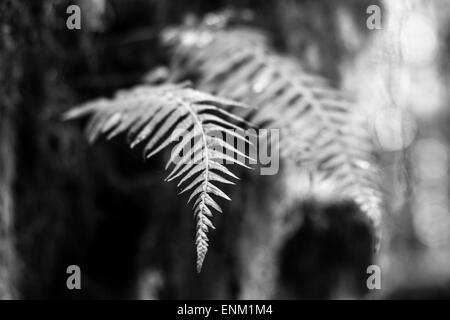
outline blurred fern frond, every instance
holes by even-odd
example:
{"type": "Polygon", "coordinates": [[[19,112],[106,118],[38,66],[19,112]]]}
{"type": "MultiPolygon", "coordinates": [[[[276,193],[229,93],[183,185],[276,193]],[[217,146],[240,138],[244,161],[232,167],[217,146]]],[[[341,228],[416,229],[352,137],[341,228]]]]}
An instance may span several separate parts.
{"type": "Polygon", "coordinates": [[[169,28],[163,33],[162,41],[173,50],[172,69],[172,80],[178,80],[188,77],[196,79],[196,87],[200,90],[248,104],[255,108],[242,110],[239,115],[262,127],[281,129],[280,151],[285,157],[303,163],[307,160],[313,172],[322,179],[332,182],[336,194],[340,197],[353,199],[367,215],[375,226],[379,225],[382,212],[382,198],[377,179],[378,175],[373,157],[372,142],[365,123],[349,101],[341,92],[333,88],[325,78],[306,72],[299,62],[293,58],[279,54],[270,46],[268,38],[262,31],[245,27],[228,27],[210,25],[202,22],[194,26],[169,28]]]}
{"type": "Polygon", "coordinates": [[[100,99],[86,103],[67,112],[64,117],[68,120],[87,116],[91,117],[86,129],[86,134],[90,142],[95,141],[100,135],[104,135],[109,139],[125,133],[129,144],[132,148],[138,145],[143,145],[143,152],[146,159],[151,157],[170,145],[174,144],[170,158],[166,165],[166,170],[171,166],[171,170],[165,181],[179,179],[178,186],[183,188],[181,193],[190,192],[189,202],[193,202],[194,215],[197,221],[196,232],[197,270],[200,271],[208,249],[207,231],[214,227],[211,221],[212,209],[222,212],[221,208],[212,196],[231,200],[216,184],[234,184],[231,179],[239,179],[222,164],[231,163],[248,168],[245,160],[250,158],[243,152],[235,148],[229,139],[221,139],[222,135],[230,135],[247,143],[251,143],[234,129],[241,128],[232,122],[243,120],[227,111],[226,108],[244,108],[243,104],[220,98],[179,85],[166,84],[159,86],[139,86],[129,90],[120,91],[111,99],[100,99]]]}

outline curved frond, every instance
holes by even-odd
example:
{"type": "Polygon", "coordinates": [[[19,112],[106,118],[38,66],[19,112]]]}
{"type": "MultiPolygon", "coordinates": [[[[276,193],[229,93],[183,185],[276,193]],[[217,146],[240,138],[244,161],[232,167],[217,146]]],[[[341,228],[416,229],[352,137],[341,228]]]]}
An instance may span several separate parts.
{"type": "MultiPolygon", "coordinates": [[[[174,145],[165,169],[171,169],[166,181],[179,179],[178,186],[183,188],[181,193],[190,193],[188,202],[192,202],[196,224],[197,271],[200,272],[208,248],[208,230],[214,227],[211,221],[212,209],[223,212],[214,197],[231,200],[220,188],[220,184],[234,184],[233,180],[238,178],[225,167],[222,163],[234,163],[248,168],[245,162],[248,156],[234,147],[234,145],[217,133],[227,134],[231,132],[234,139],[239,135],[232,129],[240,127],[230,121],[241,119],[225,110],[232,107],[243,108],[243,104],[220,98],[182,86],[169,84],[160,86],[141,86],[119,92],[111,99],[101,99],[87,103],[69,111],[65,115],[66,120],[89,116],[90,120],[86,129],[87,138],[92,142],[102,135],[110,139],[120,134],[126,134],[131,148],[141,144],[145,158],[151,157],[170,145],[174,145]]],[[[244,137],[239,138],[249,142],[244,137]]]]}

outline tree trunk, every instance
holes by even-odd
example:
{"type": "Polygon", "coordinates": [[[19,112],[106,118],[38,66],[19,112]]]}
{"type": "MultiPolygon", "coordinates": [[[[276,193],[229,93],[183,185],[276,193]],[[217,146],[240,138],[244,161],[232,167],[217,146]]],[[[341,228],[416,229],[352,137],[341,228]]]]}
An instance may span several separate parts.
{"type": "Polygon", "coordinates": [[[15,297],[14,282],[15,274],[17,270],[15,263],[15,251],[13,237],[13,213],[14,209],[13,194],[13,183],[15,175],[14,132],[13,113],[15,105],[18,100],[18,80],[20,73],[20,65],[14,58],[16,47],[11,32],[11,27],[10,23],[16,12],[12,5],[8,2],[3,2],[0,8],[0,29],[2,33],[2,37],[0,37],[0,155],[0,299],[11,299],[15,297]]]}
{"type": "Polygon", "coordinates": [[[0,299],[10,299],[14,296],[13,291],[14,260],[14,250],[12,236],[13,201],[12,192],[12,184],[14,176],[14,157],[13,153],[14,143],[12,126],[10,117],[7,109],[3,106],[0,112],[0,299]]]}

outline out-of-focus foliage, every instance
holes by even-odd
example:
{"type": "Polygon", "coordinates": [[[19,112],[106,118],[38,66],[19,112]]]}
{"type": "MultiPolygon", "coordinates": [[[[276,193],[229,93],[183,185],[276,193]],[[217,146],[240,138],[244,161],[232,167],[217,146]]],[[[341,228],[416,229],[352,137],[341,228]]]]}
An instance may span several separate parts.
{"type": "Polygon", "coordinates": [[[327,80],[322,77],[306,72],[299,61],[291,57],[283,56],[275,52],[261,30],[235,27],[225,29],[219,25],[227,23],[222,13],[217,15],[211,14],[196,26],[184,25],[178,28],[168,29],[163,35],[167,44],[173,47],[173,77],[175,81],[193,75],[199,88],[218,95],[243,102],[257,109],[242,112],[242,116],[263,127],[280,129],[282,138],[279,147],[283,155],[299,163],[308,162],[308,168],[315,176],[318,172],[318,181],[323,180],[330,183],[338,198],[349,198],[358,203],[378,229],[382,213],[382,197],[377,181],[378,174],[373,156],[372,140],[366,128],[366,121],[357,117],[354,107],[340,92],[329,85],[327,80]]]}

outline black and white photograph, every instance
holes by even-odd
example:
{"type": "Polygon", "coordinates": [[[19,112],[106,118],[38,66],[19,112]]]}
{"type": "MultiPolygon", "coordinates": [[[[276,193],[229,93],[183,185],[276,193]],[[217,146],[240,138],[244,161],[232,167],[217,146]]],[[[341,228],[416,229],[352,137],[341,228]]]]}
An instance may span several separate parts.
{"type": "Polygon", "coordinates": [[[197,319],[205,318],[232,319],[234,315],[266,320],[283,310],[277,301],[332,300],[441,300],[450,300],[450,0],[0,0],[0,300],[147,300],[171,300],[156,318],[197,319]]]}

